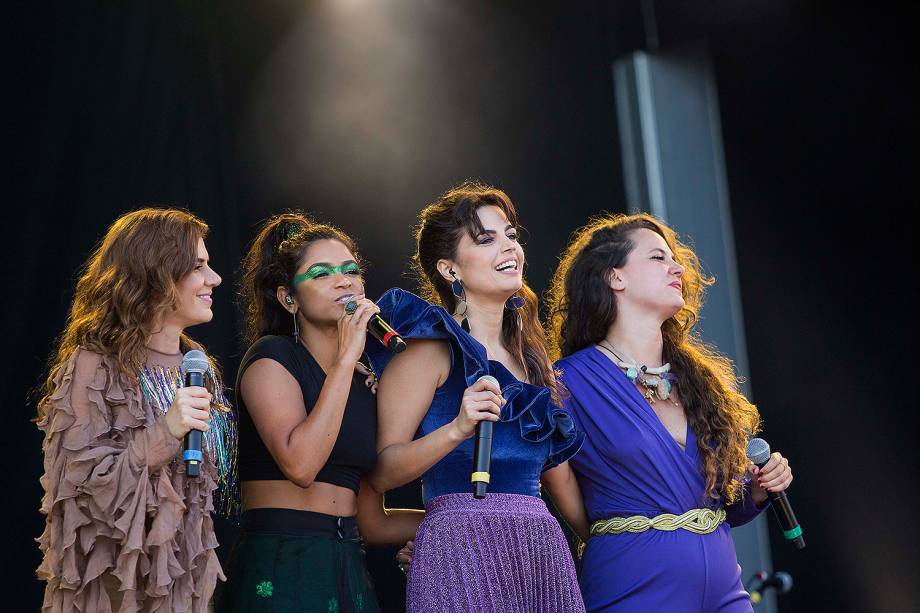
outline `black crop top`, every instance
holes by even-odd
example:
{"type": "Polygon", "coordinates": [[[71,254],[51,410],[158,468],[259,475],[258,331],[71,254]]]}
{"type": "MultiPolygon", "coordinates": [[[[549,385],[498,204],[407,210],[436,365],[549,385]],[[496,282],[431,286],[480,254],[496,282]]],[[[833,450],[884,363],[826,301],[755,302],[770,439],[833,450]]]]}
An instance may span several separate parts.
{"type": "MultiPolygon", "coordinates": [[[[256,361],[263,358],[271,359],[282,365],[300,384],[304,405],[309,413],[317,401],[325,379],[325,373],[303,344],[288,336],[264,336],[254,343],[245,354],[238,372],[236,389],[239,420],[238,468],[240,481],[287,479],[268,450],[258,433],[240,392],[240,381],[247,368],[256,361]]],[[[315,481],[328,483],[348,488],[358,493],[360,478],[372,470],[376,463],[376,430],[377,424],[376,399],[365,384],[366,377],[356,372],[353,379],[338,437],[326,463],[315,477],[315,481]]]]}

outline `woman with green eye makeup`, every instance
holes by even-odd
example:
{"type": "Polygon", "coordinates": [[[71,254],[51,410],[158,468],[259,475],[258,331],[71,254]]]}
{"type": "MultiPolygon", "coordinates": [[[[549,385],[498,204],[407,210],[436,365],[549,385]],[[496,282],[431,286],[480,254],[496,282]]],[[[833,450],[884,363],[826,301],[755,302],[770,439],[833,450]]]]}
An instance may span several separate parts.
{"type": "Polygon", "coordinates": [[[396,544],[412,539],[423,515],[419,510],[385,510],[382,497],[364,478],[376,465],[377,404],[374,374],[362,363],[368,319],[380,309],[365,297],[360,258],[353,240],[335,227],[313,222],[298,212],[271,217],[262,227],[244,259],[241,295],[246,317],[246,336],[251,345],[241,363],[236,385],[240,416],[239,469],[243,507],[241,536],[228,562],[228,582],[218,597],[217,611],[300,611],[373,612],[380,611],[363,560],[362,540],[370,544],[396,544]],[[354,300],[358,307],[349,313],[344,306],[354,300]]]}

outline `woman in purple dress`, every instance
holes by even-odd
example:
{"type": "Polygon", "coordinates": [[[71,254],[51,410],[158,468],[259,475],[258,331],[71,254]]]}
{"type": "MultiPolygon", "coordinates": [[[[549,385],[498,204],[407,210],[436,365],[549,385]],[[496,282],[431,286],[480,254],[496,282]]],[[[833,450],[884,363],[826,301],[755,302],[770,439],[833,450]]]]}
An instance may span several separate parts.
{"type": "Polygon", "coordinates": [[[787,460],[776,452],[762,469],[751,466],[744,455],[747,438],[758,430],[760,419],[757,409],[740,393],[732,363],[691,334],[709,279],[701,273],[696,255],[669,228],[647,215],[601,217],[578,231],[562,257],[550,291],[552,344],[568,395],[564,404],[586,436],[585,446],[571,461],[581,489],[591,530],[582,561],[581,587],[588,612],[647,612],[752,611],[749,597],[743,588],[729,527],[749,522],[768,505],[767,491],[782,491],[793,479],[787,460]]]}

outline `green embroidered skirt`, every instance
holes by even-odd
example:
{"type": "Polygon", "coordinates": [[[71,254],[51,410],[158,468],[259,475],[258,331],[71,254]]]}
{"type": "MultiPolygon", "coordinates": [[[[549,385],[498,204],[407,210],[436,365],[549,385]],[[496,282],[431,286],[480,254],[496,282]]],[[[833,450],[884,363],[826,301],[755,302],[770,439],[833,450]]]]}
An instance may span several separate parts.
{"type": "Polygon", "coordinates": [[[379,608],[370,578],[364,563],[364,554],[354,517],[342,518],[317,513],[285,509],[254,509],[243,513],[241,535],[230,556],[225,573],[228,579],[217,594],[215,613],[297,612],[302,613],[379,613],[379,608]]]}

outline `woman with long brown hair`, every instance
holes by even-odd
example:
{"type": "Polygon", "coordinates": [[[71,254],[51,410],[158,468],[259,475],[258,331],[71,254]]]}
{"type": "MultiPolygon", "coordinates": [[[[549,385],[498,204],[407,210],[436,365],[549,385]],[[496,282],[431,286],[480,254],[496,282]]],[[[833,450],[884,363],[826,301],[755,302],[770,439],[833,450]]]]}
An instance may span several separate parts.
{"type": "Polygon", "coordinates": [[[274,216],[261,227],[244,260],[241,292],[246,318],[246,338],[251,344],[241,363],[237,379],[237,400],[240,417],[240,478],[243,500],[242,533],[228,564],[228,580],[218,599],[218,612],[292,611],[350,613],[369,613],[380,610],[363,561],[362,539],[369,544],[403,543],[413,538],[422,515],[418,510],[384,510],[382,497],[363,479],[376,464],[377,409],[373,376],[362,363],[368,319],[379,310],[365,295],[362,265],[355,240],[335,227],[310,220],[300,212],[274,216]]]}
{"type": "Polygon", "coordinates": [[[220,481],[229,503],[233,490],[235,423],[212,365],[208,387],[182,387],[181,363],[184,352],[201,347],[184,333],[185,328],[212,320],[212,292],[222,280],[210,267],[204,240],[209,227],[185,210],[147,208],[128,213],[114,222],[81,271],[67,323],[54,354],[38,408],[37,426],[45,433],[42,513],[46,515],[46,527],[39,541],[44,558],[37,572],[46,585],[43,611],[206,611],[218,578],[224,578],[215,551],[217,546],[211,516],[214,505],[212,494],[220,481]],[[181,452],[183,438],[192,429],[205,431],[204,457],[198,478],[187,478],[181,452]]]}
{"type": "Polygon", "coordinates": [[[379,377],[378,465],[370,480],[382,491],[422,477],[426,516],[417,534],[408,583],[407,608],[408,612],[467,611],[517,613],[574,613],[583,609],[570,552],[559,525],[540,498],[541,481],[550,491],[564,516],[582,535],[586,529],[580,496],[567,461],[578,450],[582,438],[565,412],[553,403],[555,381],[539,320],[536,296],[523,280],[524,252],[518,240],[517,212],[505,192],[479,183],[466,183],[448,191],[421,212],[415,259],[425,299],[395,288],[377,301],[385,319],[408,341],[409,348],[395,357],[376,343],[367,348],[379,377]],[[488,492],[483,499],[473,498],[471,482],[475,428],[485,420],[494,422],[491,462],[488,478],[488,492]],[[480,378],[491,375],[499,385],[480,378]]]}
{"type": "Polygon", "coordinates": [[[750,465],[745,455],[746,440],[760,428],[760,413],[740,392],[732,363],[692,334],[706,286],[714,282],[702,273],[696,256],[669,228],[647,214],[602,216],[577,231],[564,253],[551,285],[549,304],[552,344],[567,396],[564,405],[587,436],[583,450],[572,462],[583,496],[591,531],[582,560],[581,586],[587,610],[636,612],[751,611],[750,599],[741,586],[739,567],[729,529],[753,519],[768,503],[767,492],[787,489],[793,477],[787,461],[777,452],[761,470],[750,465]]]}

